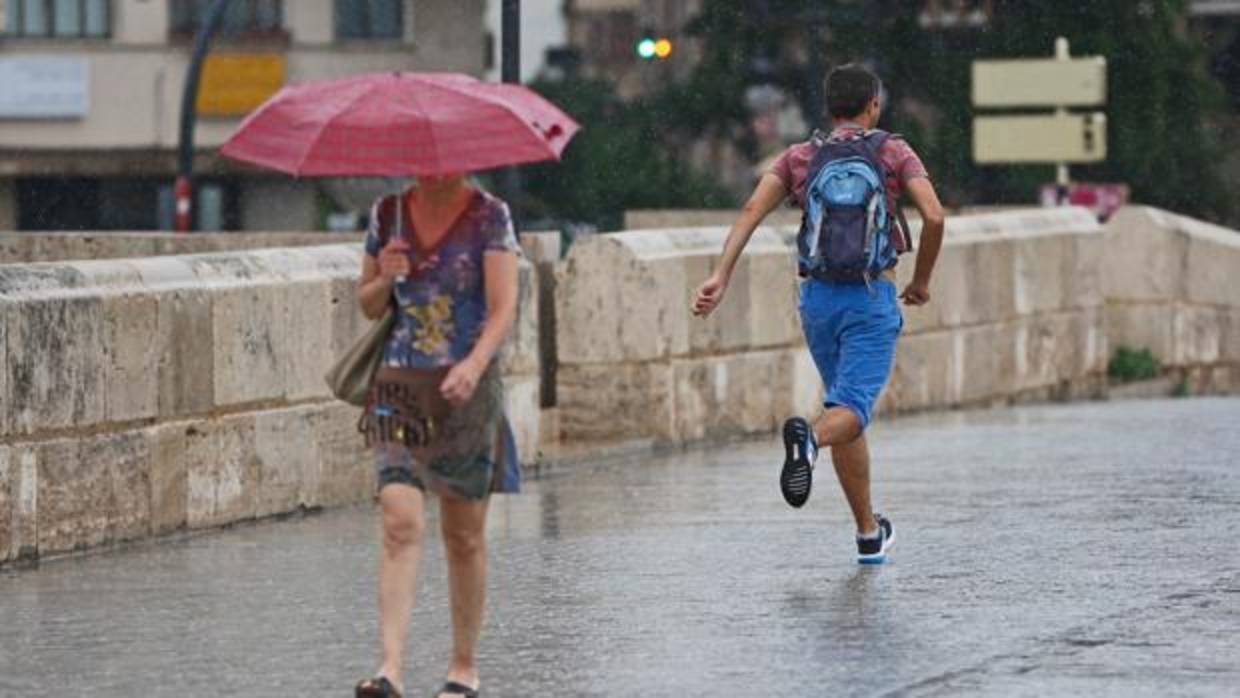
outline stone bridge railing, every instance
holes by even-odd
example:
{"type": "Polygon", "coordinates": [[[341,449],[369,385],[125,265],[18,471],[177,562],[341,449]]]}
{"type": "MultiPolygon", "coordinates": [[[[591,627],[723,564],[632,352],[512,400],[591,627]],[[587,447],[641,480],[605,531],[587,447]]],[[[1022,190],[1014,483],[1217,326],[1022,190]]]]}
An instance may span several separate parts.
{"type": "MultiPolygon", "coordinates": [[[[359,501],[373,494],[371,468],[355,430],[358,410],[330,398],[321,376],[327,367],[365,328],[353,295],[361,257],[359,244],[169,257],[0,266],[0,500],[0,560],[50,554],[189,528],[208,527],[309,508],[359,501]]],[[[510,404],[525,453],[536,454],[538,403],[537,315],[531,290],[531,267],[523,264],[522,316],[506,366],[510,404]]]]}
{"type": "MultiPolygon", "coordinates": [[[[321,372],[365,327],[353,300],[361,250],[356,243],[103,261],[0,265],[0,562],[364,499],[373,495],[368,459],[353,428],[358,412],[327,397],[321,372]]],[[[510,405],[526,460],[591,458],[607,450],[670,446],[773,432],[785,415],[813,413],[819,400],[818,378],[799,337],[790,226],[758,231],[721,307],[709,321],[690,317],[690,295],[714,264],[726,231],[720,228],[632,232],[579,239],[561,261],[557,235],[525,239],[533,265],[523,265],[521,319],[506,366],[510,405]]],[[[908,309],[893,379],[879,406],[888,413],[1030,400],[1105,396],[1107,359],[1119,344],[1154,352],[1173,382],[1192,393],[1240,391],[1240,234],[1155,210],[1133,207],[1101,227],[1083,210],[1031,210],[952,218],[928,308],[908,309]]],[[[131,254],[156,254],[167,241],[154,240],[131,254]]],[[[47,250],[76,249],[85,242],[63,241],[47,250]]]]}

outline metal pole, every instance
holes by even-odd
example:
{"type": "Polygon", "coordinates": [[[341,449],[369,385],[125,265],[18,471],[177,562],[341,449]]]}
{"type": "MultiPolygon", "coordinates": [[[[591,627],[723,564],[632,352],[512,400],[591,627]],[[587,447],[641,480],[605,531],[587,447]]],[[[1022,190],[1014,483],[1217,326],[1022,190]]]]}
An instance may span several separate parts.
{"type": "Polygon", "coordinates": [[[196,103],[202,63],[209,51],[210,40],[217,31],[231,0],[215,0],[205,20],[200,27],[196,37],[187,72],[182,97],[178,152],[178,172],[174,188],[175,202],[175,227],[178,232],[188,232],[192,226],[192,178],[194,147],[193,140],[196,121],[196,103]]]}
{"type": "MultiPolygon", "coordinates": [[[[507,83],[521,83],[520,54],[520,14],[521,4],[520,0],[502,0],[501,37],[501,81],[507,83]]],[[[517,167],[509,167],[503,172],[500,183],[503,190],[503,198],[508,201],[513,213],[514,225],[519,232],[519,223],[516,210],[521,187],[519,173],[517,167]]]]}
{"type": "Polygon", "coordinates": [[[520,68],[520,0],[503,0],[502,10],[501,35],[502,46],[501,81],[507,83],[521,83],[520,68]]]}
{"type": "MultiPolygon", "coordinates": [[[[1056,177],[1056,184],[1057,204],[1061,206],[1068,202],[1070,189],[1070,172],[1068,163],[1062,162],[1057,164],[1056,177]]],[[[1060,36],[1055,40],[1055,60],[1066,61],[1070,59],[1070,50],[1068,38],[1060,36]]],[[[1066,115],[1066,109],[1061,106],[1055,109],[1057,115],[1066,115]]]]}

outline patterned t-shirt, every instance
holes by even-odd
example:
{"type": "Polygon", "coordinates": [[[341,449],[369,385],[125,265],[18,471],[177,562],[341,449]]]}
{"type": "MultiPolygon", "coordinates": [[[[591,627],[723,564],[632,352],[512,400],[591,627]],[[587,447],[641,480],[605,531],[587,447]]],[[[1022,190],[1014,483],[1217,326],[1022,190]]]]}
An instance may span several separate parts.
{"type": "MultiPolygon", "coordinates": [[[[393,286],[397,310],[396,321],[384,352],[383,363],[389,367],[426,368],[449,366],[468,357],[480,335],[486,315],[483,257],[487,252],[519,250],[508,206],[503,201],[480,190],[434,250],[424,252],[419,248],[406,214],[403,227],[405,237],[410,243],[409,256],[413,271],[393,286]]],[[[399,196],[384,196],[372,207],[365,245],[366,254],[376,258],[386,241],[397,236],[396,215],[399,196]]]]}
{"type": "MultiPolygon", "coordinates": [[[[907,181],[916,178],[929,178],[928,172],[918,155],[902,137],[892,136],[886,140],[879,150],[879,157],[885,170],[888,209],[893,212],[907,181]]],[[[769,172],[779,178],[788,192],[794,205],[803,208],[809,168],[817,149],[813,140],[793,145],[786,149],[770,168],[769,172]]],[[[829,137],[846,137],[860,130],[858,126],[844,125],[833,130],[829,137]]],[[[898,251],[903,252],[903,244],[900,236],[895,236],[898,251]]]]}

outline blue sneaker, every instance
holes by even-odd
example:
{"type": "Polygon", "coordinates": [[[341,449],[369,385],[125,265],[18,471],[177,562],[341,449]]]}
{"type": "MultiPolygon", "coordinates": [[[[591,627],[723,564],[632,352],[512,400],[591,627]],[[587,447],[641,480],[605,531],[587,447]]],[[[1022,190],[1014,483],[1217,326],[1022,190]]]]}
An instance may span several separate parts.
{"type": "Polygon", "coordinates": [[[858,555],[858,564],[883,564],[886,560],[887,552],[895,541],[894,528],[888,519],[879,513],[874,515],[879,528],[879,535],[874,538],[867,538],[857,537],[858,555]]]}
{"type": "Polygon", "coordinates": [[[818,450],[813,431],[808,422],[799,416],[786,420],[783,429],[783,434],[786,456],[780,478],[781,491],[788,504],[796,508],[802,507],[808,499],[812,485],[812,473],[818,450]]]}

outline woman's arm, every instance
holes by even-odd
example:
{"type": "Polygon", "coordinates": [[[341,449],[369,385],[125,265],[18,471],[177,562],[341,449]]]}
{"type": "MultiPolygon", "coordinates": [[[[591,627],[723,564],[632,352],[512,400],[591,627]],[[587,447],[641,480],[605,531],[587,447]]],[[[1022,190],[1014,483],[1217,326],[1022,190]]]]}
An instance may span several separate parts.
{"type": "Polygon", "coordinates": [[[390,301],[393,285],[392,279],[381,274],[378,261],[367,254],[363,260],[361,276],[357,289],[358,301],[364,316],[372,320],[377,319],[383,315],[390,301]]]}
{"type": "Polygon", "coordinates": [[[481,376],[494,359],[513,326],[516,318],[518,297],[518,255],[512,251],[488,251],[484,256],[483,268],[487,307],[487,316],[481,333],[471,353],[451,370],[441,386],[441,391],[448,400],[456,404],[464,403],[471,397],[481,376]]]}
{"type": "Polygon", "coordinates": [[[364,255],[361,275],[357,290],[358,301],[363,313],[368,318],[374,320],[382,317],[389,304],[396,277],[409,274],[410,264],[406,252],[408,245],[402,240],[392,240],[385,245],[376,258],[368,254],[364,255]]]}

